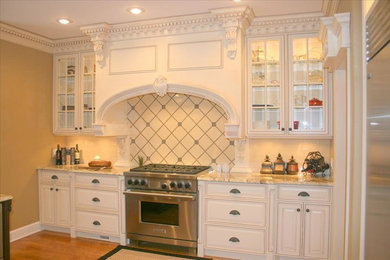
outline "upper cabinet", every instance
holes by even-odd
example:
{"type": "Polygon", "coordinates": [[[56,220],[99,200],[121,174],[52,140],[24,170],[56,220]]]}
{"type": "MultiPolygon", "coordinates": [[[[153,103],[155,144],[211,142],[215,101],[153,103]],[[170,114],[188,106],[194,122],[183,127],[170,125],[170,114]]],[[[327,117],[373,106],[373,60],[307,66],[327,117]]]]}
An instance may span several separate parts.
{"type": "Polygon", "coordinates": [[[94,53],[76,54],[55,56],[54,65],[54,121],[53,130],[55,134],[60,134],[67,135],[85,133],[93,133],[93,126],[95,115],[95,57],[94,53]]]}
{"type": "Polygon", "coordinates": [[[248,58],[247,99],[248,106],[247,119],[247,137],[273,137],[325,138],[330,137],[329,130],[329,90],[324,75],[321,43],[314,34],[300,34],[298,35],[285,35],[274,37],[258,37],[248,38],[247,44],[248,48],[247,54],[248,58]]]}

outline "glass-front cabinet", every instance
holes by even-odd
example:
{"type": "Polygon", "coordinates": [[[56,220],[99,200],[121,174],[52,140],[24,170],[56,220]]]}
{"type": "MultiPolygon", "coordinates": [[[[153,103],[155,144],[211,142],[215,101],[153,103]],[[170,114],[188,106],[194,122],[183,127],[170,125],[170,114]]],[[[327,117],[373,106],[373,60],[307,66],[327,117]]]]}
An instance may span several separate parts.
{"type": "Polygon", "coordinates": [[[55,95],[54,102],[54,124],[53,129],[55,134],[65,134],[92,133],[95,113],[95,106],[94,102],[95,92],[95,68],[94,53],[85,53],[81,54],[63,55],[55,57],[54,82],[54,91],[55,95]]]}
{"type": "Polygon", "coordinates": [[[248,38],[248,78],[247,99],[248,103],[247,132],[248,137],[277,136],[302,136],[306,135],[322,137],[329,136],[328,115],[328,89],[324,77],[321,42],[313,35],[288,35],[277,37],[248,38]]]}
{"type": "Polygon", "coordinates": [[[248,80],[249,84],[248,95],[248,100],[250,100],[250,107],[248,113],[248,118],[249,130],[252,134],[259,131],[274,133],[279,133],[282,127],[281,122],[283,122],[283,93],[282,89],[283,83],[283,41],[281,37],[275,38],[254,39],[249,41],[250,49],[250,54],[249,66],[250,74],[248,80]]]}

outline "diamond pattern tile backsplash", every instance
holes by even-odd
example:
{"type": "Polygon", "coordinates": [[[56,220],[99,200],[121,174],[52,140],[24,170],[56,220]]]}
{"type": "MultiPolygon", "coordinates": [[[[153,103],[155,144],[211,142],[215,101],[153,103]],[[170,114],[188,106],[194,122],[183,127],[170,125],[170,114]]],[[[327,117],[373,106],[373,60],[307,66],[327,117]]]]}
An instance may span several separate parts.
{"type": "Polygon", "coordinates": [[[216,104],[206,99],[190,95],[170,93],[162,97],[155,94],[151,94],[135,97],[127,100],[129,107],[127,118],[131,125],[130,136],[131,140],[130,145],[130,159],[132,165],[137,165],[139,156],[144,157],[144,163],[161,163],[195,165],[210,165],[214,167],[218,164],[229,164],[230,168],[234,166],[234,141],[230,141],[224,137],[224,125],[227,121],[226,112],[216,104]]]}

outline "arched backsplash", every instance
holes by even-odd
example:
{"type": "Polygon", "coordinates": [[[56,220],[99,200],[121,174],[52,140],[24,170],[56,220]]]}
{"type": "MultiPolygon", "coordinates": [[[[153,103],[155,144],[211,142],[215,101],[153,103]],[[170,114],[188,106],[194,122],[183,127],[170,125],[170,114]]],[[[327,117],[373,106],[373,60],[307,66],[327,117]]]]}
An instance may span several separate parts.
{"type": "Polygon", "coordinates": [[[169,93],[162,97],[155,94],[148,94],[131,98],[126,101],[128,105],[127,119],[130,123],[131,127],[130,132],[130,163],[137,166],[138,160],[138,156],[142,156],[145,163],[160,163],[216,166],[218,164],[229,164],[230,168],[234,166],[234,141],[229,140],[224,136],[225,126],[228,120],[225,111],[215,103],[203,98],[185,94],[169,93]]]}

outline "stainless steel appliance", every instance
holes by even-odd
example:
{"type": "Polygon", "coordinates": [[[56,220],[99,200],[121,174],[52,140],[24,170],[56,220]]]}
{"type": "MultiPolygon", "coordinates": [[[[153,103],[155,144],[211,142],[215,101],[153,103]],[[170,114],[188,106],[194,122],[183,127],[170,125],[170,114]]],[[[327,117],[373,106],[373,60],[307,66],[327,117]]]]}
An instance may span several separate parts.
{"type": "Polygon", "coordinates": [[[390,233],[390,159],[389,153],[390,149],[390,50],[390,1],[377,1],[367,21],[369,60],[367,67],[368,76],[367,85],[367,164],[366,197],[365,234],[365,254],[364,259],[371,260],[371,259],[380,260],[390,259],[390,249],[389,245],[390,233]]]}
{"type": "Polygon", "coordinates": [[[140,167],[134,168],[129,171],[124,173],[125,179],[126,223],[127,239],[152,242],[196,248],[197,244],[198,231],[198,201],[197,184],[196,175],[209,169],[209,166],[167,165],[169,164],[150,164],[140,167]]]}

